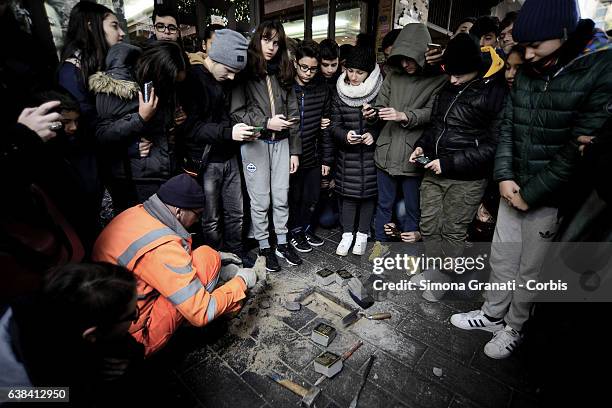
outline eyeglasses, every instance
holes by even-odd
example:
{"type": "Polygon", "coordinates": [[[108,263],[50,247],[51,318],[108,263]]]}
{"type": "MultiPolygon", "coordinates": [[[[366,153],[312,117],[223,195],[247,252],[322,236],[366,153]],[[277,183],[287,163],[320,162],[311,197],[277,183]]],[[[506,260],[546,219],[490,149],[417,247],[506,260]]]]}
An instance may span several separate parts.
{"type": "Polygon", "coordinates": [[[307,65],[297,64],[300,69],[303,73],[309,73],[307,72],[315,73],[317,72],[319,68],[318,66],[314,67],[310,67],[307,65]]]}
{"type": "Polygon", "coordinates": [[[156,31],[162,33],[166,31],[166,28],[170,34],[174,34],[178,31],[178,27],[172,24],[168,25],[166,25],[162,23],[155,23],[154,27],[156,31]]]}

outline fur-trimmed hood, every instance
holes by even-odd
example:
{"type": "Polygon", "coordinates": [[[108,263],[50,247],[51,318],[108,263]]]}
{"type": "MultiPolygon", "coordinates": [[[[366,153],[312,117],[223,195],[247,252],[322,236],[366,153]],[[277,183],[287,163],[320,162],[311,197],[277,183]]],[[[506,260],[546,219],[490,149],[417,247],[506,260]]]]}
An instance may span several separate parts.
{"type": "Polygon", "coordinates": [[[132,73],[137,60],[142,53],[140,48],[126,43],[120,42],[111,47],[107,55],[105,62],[107,69],[103,72],[98,72],[90,76],[88,81],[90,90],[95,93],[103,93],[112,94],[124,99],[131,99],[138,95],[139,87],[134,80],[132,73]]]}
{"type": "Polygon", "coordinates": [[[97,72],[97,73],[89,77],[89,88],[94,93],[103,93],[112,94],[124,99],[131,99],[138,96],[139,87],[137,83],[133,81],[122,80],[116,79],[104,72],[97,72]]]}

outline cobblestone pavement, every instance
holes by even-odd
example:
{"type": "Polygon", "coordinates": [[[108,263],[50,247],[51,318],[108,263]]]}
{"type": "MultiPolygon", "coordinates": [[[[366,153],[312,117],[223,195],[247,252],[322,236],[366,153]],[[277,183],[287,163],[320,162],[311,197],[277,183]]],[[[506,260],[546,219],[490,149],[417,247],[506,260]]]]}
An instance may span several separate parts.
{"type": "Polygon", "coordinates": [[[326,349],[310,340],[311,329],[321,320],[337,328],[338,334],[327,349],[339,355],[361,339],[364,345],[346,361],[343,370],[332,379],[326,379],[320,386],[323,392],[317,403],[318,408],[347,407],[355,394],[366,362],[370,355],[376,354],[375,361],[359,401],[359,407],[458,407],[528,408],[538,406],[536,392],[527,380],[524,356],[520,349],[509,359],[497,361],[485,356],[482,349],[492,334],[481,331],[461,331],[448,322],[452,313],[478,308],[481,302],[467,301],[447,301],[428,303],[415,292],[397,292],[369,308],[366,312],[388,311],[392,313],[392,319],[378,322],[362,319],[345,329],[341,326],[340,319],[354,304],[345,289],[334,283],[308,295],[308,288],[318,287],[315,281],[315,272],[324,267],[334,270],[344,268],[363,279],[369,275],[367,260],[353,255],[343,258],[336,256],[334,252],[342,234],[336,230],[322,230],[317,233],[325,239],[325,244],[303,255],[304,263],[298,267],[290,267],[281,260],[283,271],[270,275],[266,285],[256,287],[238,316],[220,320],[203,329],[184,329],[170,345],[166,357],[168,378],[166,383],[172,393],[173,407],[229,407],[233,408],[294,407],[302,399],[270,380],[266,374],[272,369],[309,389],[319,376],[313,369],[313,360],[326,349]],[[306,294],[299,312],[290,312],[282,307],[282,301],[295,299],[306,294]],[[338,301],[331,304],[319,292],[327,294],[338,301]]]}

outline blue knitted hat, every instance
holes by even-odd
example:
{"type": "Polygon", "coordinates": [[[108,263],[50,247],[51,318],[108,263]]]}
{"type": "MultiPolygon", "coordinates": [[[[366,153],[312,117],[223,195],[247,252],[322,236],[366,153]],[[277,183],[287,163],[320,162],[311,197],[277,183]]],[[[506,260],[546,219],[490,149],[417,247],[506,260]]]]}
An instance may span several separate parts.
{"type": "Polygon", "coordinates": [[[519,13],[516,21],[513,26],[512,33],[514,40],[520,43],[528,43],[562,38],[574,32],[578,24],[579,18],[579,12],[576,0],[526,0],[519,13]]]}

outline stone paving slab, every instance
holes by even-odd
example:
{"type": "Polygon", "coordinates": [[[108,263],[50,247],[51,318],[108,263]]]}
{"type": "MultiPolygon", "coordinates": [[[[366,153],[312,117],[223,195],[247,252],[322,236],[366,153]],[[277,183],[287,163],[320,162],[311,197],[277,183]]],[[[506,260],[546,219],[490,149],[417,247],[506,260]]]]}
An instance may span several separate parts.
{"type": "Polygon", "coordinates": [[[391,355],[396,359],[406,365],[414,367],[420,359],[427,348],[425,344],[404,334],[381,322],[367,321],[362,319],[353,325],[349,330],[354,334],[391,355]]]}
{"type": "Polygon", "coordinates": [[[480,372],[462,365],[449,357],[429,347],[422,360],[419,363],[416,371],[422,376],[436,382],[444,387],[457,393],[473,401],[478,405],[485,407],[498,408],[507,406],[510,400],[511,393],[511,389],[507,386],[480,372]],[[442,369],[442,375],[438,377],[434,372],[434,368],[442,369]]]}
{"type": "MultiPolygon", "coordinates": [[[[346,407],[354,395],[366,361],[374,353],[377,357],[360,400],[360,407],[504,408],[537,407],[537,397],[525,374],[525,362],[520,354],[504,361],[491,360],[482,353],[483,344],[491,337],[490,333],[477,331],[469,332],[454,328],[449,321],[451,314],[480,307],[480,300],[446,300],[436,303],[429,303],[423,300],[418,292],[395,292],[381,295],[379,300],[367,313],[392,312],[391,320],[377,322],[361,319],[346,329],[340,325],[343,309],[321,311],[321,304],[317,303],[302,307],[297,313],[279,308],[279,302],[296,298],[315,284],[315,272],[324,267],[334,270],[344,268],[363,280],[371,273],[371,266],[363,256],[337,257],[334,252],[342,233],[337,230],[321,230],[316,233],[326,240],[324,245],[302,255],[304,263],[298,267],[290,267],[282,260],[283,270],[275,275],[278,283],[258,294],[252,293],[237,320],[223,319],[191,333],[194,337],[170,365],[175,379],[168,382],[176,393],[178,406],[283,408],[294,406],[301,398],[276,384],[264,374],[271,368],[309,388],[320,377],[313,369],[313,360],[326,349],[341,355],[360,339],[365,343],[345,364],[343,371],[322,383],[323,399],[316,404],[318,408],[346,407]],[[337,336],[327,349],[310,341],[311,330],[319,321],[325,321],[337,328],[337,336]],[[291,293],[277,293],[286,281],[299,289],[291,293]],[[264,310],[260,307],[262,298],[276,307],[264,310]],[[434,374],[433,367],[443,370],[441,376],[434,374]],[[236,321],[246,324],[236,328],[236,321]]],[[[350,307],[356,307],[345,288],[334,284],[320,289],[350,307]]],[[[393,282],[405,278],[400,275],[382,277],[393,282]]]]}
{"type": "Polygon", "coordinates": [[[533,395],[529,395],[525,394],[515,391],[512,396],[512,399],[509,408],[536,408],[540,406],[537,400],[537,397],[533,395]]]}
{"type": "Polygon", "coordinates": [[[490,358],[485,355],[483,350],[481,349],[476,353],[472,362],[471,367],[483,372],[514,388],[523,392],[532,394],[536,391],[534,387],[529,381],[529,379],[524,371],[526,364],[526,359],[519,348],[516,353],[506,359],[500,360],[495,360],[490,358]]]}
{"type": "MultiPolygon", "coordinates": [[[[440,349],[451,357],[467,364],[471,361],[476,351],[482,349],[484,342],[482,335],[473,331],[467,332],[453,327],[449,324],[431,321],[413,312],[405,318],[399,326],[398,330],[429,345],[440,349]]],[[[490,333],[486,339],[490,339],[490,333]]]]}
{"type": "Polygon", "coordinates": [[[468,399],[465,398],[459,395],[455,394],[451,403],[448,408],[478,408],[478,406],[474,403],[468,399]]]}
{"type": "Polygon", "coordinates": [[[202,404],[207,407],[221,408],[250,407],[263,405],[266,402],[250,387],[222,360],[216,356],[203,363],[196,366],[182,375],[181,378],[185,384],[202,404]]]}
{"type": "Polygon", "coordinates": [[[452,395],[451,393],[433,381],[426,379],[414,372],[414,370],[398,362],[389,355],[383,352],[379,352],[372,368],[372,375],[375,375],[372,381],[398,398],[412,407],[422,407],[443,408],[449,405],[452,395]]]}

